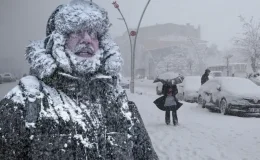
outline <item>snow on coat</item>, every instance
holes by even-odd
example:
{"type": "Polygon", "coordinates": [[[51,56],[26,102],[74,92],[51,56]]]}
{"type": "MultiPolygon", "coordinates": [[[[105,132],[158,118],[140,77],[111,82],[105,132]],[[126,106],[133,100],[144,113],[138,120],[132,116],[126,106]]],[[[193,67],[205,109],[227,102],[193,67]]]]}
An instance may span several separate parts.
{"type": "Polygon", "coordinates": [[[54,28],[47,30],[47,38],[43,41],[32,42],[27,48],[26,53],[26,57],[31,67],[30,69],[31,75],[24,77],[20,80],[18,85],[7,94],[4,99],[0,101],[0,159],[46,159],[50,160],[63,159],[89,159],[102,160],[107,159],[130,160],[144,159],[145,160],[158,160],[150,139],[137,108],[133,102],[128,101],[125,92],[119,85],[121,65],[122,61],[118,46],[115,44],[108,33],[109,22],[105,11],[95,4],[91,4],[87,1],[80,1],[78,0],[59,7],[59,11],[55,13],[54,28]],[[83,62],[73,59],[67,55],[64,49],[67,33],[74,30],[86,25],[88,29],[95,29],[99,33],[100,49],[99,54],[83,62]]]}

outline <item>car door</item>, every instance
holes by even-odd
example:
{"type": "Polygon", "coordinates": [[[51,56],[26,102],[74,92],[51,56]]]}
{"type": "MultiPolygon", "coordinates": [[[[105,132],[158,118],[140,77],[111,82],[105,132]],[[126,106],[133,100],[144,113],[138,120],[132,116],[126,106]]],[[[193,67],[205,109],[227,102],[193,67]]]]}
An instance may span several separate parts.
{"type": "Polygon", "coordinates": [[[177,85],[178,91],[177,98],[181,100],[184,100],[184,96],[183,98],[184,93],[184,89],[185,85],[184,87],[185,83],[185,78],[184,81],[182,83],[178,84],[177,85]]]}
{"type": "Polygon", "coordinates": [[[214,96],[216,95],[217,90],[217,86],[219,86],[218,82],[214,80],[212,80],[208,81],[205,85],[206,85],[205,87],[206,89],[204,90],[205,98],[206,102],[209,103],[215,104],[215,100],[214,96]]]}
{"type": "Polygon", "coordinates": [[[210,91],[210,90],[212,82],[210,81],[208,81],[201,86],[201,90],[200,93],[203,98],[203,100],[207,101],[205,102],[208,103],[210,102],[210,96],[211,98],[210,91]]]}
{"type": "Polygon", "coordinates": [[[213,85],[212,86],[211,93],[212,91],[212,97],[211,102],[216,105],[218,106],[219,101],[221,97],[221,83],[219,81],[215,81],[213,85]]]}

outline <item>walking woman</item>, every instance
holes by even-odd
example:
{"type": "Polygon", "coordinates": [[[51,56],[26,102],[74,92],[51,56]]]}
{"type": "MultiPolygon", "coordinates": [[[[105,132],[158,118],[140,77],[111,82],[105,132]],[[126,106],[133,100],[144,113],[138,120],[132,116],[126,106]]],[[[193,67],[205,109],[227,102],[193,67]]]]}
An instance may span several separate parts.
{"type": "Polygon", "coordinates": [[[177,109],[177,100],[176,95],[178,92],[177,86],[176,85],[170,86],[162,85],[164,86],[163,90],[164,88],[164,93],[165,101],[164,106],[166,110],[165,113],[165,122],[168,126],[170,123],[170,113],[172,110],[172,116],[173,124],[176,125],[178,124],[177,109]]]}
{"type": "Polygon", "coordinates": [[[182,105],[182,103],[180,103],[176,97],[178,90],[176,84],[182,83],[184,77],[180,76],[176,78],[171,80],[167,80],[159,79],[157,78],[153,83],[160,82],[163,84],[162,91],[163,96],[155,100],[154,103],[158,108],[164,111],[165,111],[165,122],[168,126],[170,123],[170,113],[172,110],[172,114],[173,124],[176,125],[178,124],[178,120],[177,111],[182,105]]]}

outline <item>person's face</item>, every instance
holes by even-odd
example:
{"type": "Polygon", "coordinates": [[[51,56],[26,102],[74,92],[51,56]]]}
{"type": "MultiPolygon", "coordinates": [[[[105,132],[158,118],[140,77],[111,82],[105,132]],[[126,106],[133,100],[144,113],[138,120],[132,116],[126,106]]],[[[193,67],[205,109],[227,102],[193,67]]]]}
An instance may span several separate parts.
{"type": "Polygon", "coordinates": [[[69,36],[66,42],[66,44],[65,48],[71,51],[70,53],[76,55],[76,56],[86,58],[94,56],[95,54],[99,49],[99,42],[96,34],[94,33],[89,34],[86,30],[82,30],[77,32],[69,34],[69,36]]]}

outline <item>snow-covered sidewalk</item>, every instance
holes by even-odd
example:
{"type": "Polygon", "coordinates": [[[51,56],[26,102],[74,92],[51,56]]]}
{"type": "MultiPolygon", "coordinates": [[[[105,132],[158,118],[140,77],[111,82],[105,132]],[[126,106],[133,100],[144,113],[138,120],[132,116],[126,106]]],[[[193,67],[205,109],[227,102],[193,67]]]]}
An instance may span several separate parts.
{"type": "MultiPolygon", "coordinates": [[[[232,116],[225,116],[218,113],[212,113],[205,109],[200,108],[195,104],[186,103],[178,110],[179,126],[175,126],[171,125],[167,126],[164,122],[164,112],[157,109],[153,102],[158,96],[152,94],[150,90],[141,95],[128,93],[129,99],[134,101],[138,107],[158,155],[161,160],[260,160],[260,118],[244,118],[232,116]]],[[[140,91],[141,87],[136,89],[140,91]]]]}

